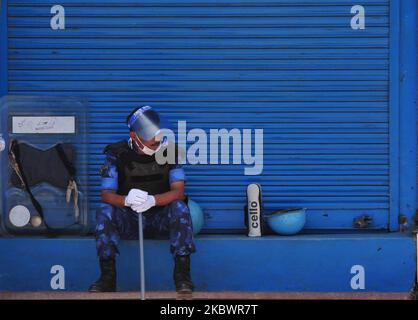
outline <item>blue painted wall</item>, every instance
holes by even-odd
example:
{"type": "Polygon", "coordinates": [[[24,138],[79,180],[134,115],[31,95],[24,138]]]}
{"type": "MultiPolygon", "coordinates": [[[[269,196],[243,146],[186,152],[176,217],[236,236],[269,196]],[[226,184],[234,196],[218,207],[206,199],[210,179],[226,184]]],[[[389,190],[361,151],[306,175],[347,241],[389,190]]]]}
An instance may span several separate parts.
{"type": "Polygon", "coordinates": [[[8,31],[7,22],[8,18],[7,11],[7,1],[2,1],[0,4],[0,97],[8,93],[8,57],[7,55],[8,51],[8,47],[7,43],[8,39],[8,31]]]}
{"type": "MultiPolygon", "coordinates": [[[[417,77],[418,79],[418,19],[416,22],[416,31],[415,36],[417,49],[416,47],[416,55],[417,67],[416,71],[417,77]]],[[[416,197],[416,212],[418,215],[418,174],[417,176],[416,183],[417,187],[416,192],[417,190],[416,197]]],[[[417,112],[417,120],[416,125],[418,128],[418,104],[416,104],[417,112]]],[[[418,90],[416,90],[416,96],[415,101],[418,101],[418,90]]],[[[417,172],[418,170],[418,149],[417,151],[417,172]]],[[[417,11],[416,15],[418,16],[418,5],[416,9],[417,11]]],[[[418,136],[417,134],[417,138],[418,140],[418,136]]],[[[417,139],[417,143],[418,145],[418,141],[417,139]]]]}
{"type": "MultiPolygon", "coordinates": [[[[187,120],[190,128],[263,128],[265,132],[265,169],[262,176],[243,177],[243,166],[188,166],[188,191],[203,207],[208,217],[206,231],[234,232],[243,230],[242,208],[245,201],[245,184],[258,181],[263,185],[266,208],[306,206],[309,210],[307,227],[311,229],[351,229],[355,217],[365,214],[375,217],[371,229],[397,230],[398,213],[412,215],[416,183],[408,175],[415,166],[414,147],[415,135],[410,135],[411,111],[410,53],[402,54],[413,42],[399,33],[411,34],[409,24],[399,29],[407,8],[416,8],[416,1],[365,0],[367,29],[354,31],[350,27],[352,1],[312,0],[273,1],[233,0],[199,1],[189,2],[177,0],[100,0],[60,0],[66,11],[66,30],[53,31],[49,27],[52,0],[8,0],[8,28],[0,30],[0,51],[7,60],[2,65],[3,93],[26,95],[69,95],[87,98],[92,108],[91,139],[89,174],[92,208],[98,203],[98,172],[102,159],[101,150],[106,143],[125,137],[126,129],[123,123],[126,113],[139,104],[153,104],[171,119],[187,120]],[[408,105],[407,114],[399,111],[408,105]]],[[[192,268],[198,290],[315,291],[350,291],[350,267],[356,264],[365,265],[367,273],[367,291],[405,292],[411,288],[415,272],[415,243],[409,234],[357,234],[350,235],[304,235],[293,237],[268,237],[255,240],[237,236],[200,237],[192,268]],[[250,280],[246,280],[249,274],[256,275],[250,280]]],[[[63,264],[67,273],[67,290],[84,290],[97,275],[94,243],[91,238],[48,239],[2,238],[0,242],[0,290],[50,290],[50,269],[53,264],[63,264]]],[[[146,241],[148,288],[155,290],[171,290],[171,262],[165,241],[146,241]]],[[[120,263],[120,290],[137,290],[136,241],[123,242],[120,263]]],[[[2,9],[2,27],[6,17],[2,9]]]]}
{"type": "Polygon", "coordinates": [[[416,30],[417,16],[417,2],[414,0],[409,0],[401,2],[401,15],[400,42],[401,46],[400,55],[400,97],[399,101],[400,109],[400,159],[399,163],[400,167],[400,196],[401,194],[399,211],[401,215],[405,215],[409,218],[415,215],[416,203],[416,181],[417,177],[416,166],[416,157],[417,147],[416,143],[417,129],[414,119],[417,117],[416,106],[417,78],[417,49],[414,34],[416,30]],[[402,126],[402,123],[409,123],[409,126],[402,126]]]}

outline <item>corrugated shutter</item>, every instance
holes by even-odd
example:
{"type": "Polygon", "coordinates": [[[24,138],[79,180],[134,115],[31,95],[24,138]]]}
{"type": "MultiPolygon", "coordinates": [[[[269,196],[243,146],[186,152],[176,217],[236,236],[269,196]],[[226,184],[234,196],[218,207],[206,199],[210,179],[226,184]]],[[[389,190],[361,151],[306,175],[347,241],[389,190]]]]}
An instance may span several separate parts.
{"type": "Polygon", "coordinates": [[[92,108],[90,174],[93,207],[98,204],[99,170],[103,158],[100,152],[105,144],[126,137],[125,116],[135,105],[150,104],[172,119],[188,120],[188,128],[264,128],[264,170],[261,176],[243,176],[243,165],[187,166],[189,195],[201,204],[208,216],[206,229],[230,231],[242,229],[246,185],[251,182],[262,183],[266,208],[306,207],[309,211],[307,227],[325,229],[352,229],[354,217],[367,214],[374,218],[373,228],[387,228],[389,213],[389,110],[388,103],[389,51],[389,2],[384,0],[365,0],[361,3],[366,9],[366,30],[354,30],[350,28],[352,1],[310,0],[257,1],[253,0],[141,0],[62,0],[58,3],[66,8],[66,30],[50,30],[50,9],[57,1],[45,0],[9,0],[9,91],[14,94],[66,94],[87,97],[92,108]]]}

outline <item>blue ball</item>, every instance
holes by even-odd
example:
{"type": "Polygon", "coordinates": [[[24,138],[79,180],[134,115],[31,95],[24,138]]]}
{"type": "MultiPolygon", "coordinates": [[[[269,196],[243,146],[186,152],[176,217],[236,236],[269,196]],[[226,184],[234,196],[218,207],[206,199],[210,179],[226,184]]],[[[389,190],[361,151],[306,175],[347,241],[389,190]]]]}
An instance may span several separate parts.
{"type": "Polygon", "coordinates": [[[268,224],[272,230],[281,235],[293,235],[301,231],[305,224],[306,220],[306,209],[302,208],[296,208],[298,209],[281,210],[277,211],[270,215],[266,215],[265,218],[268,224]]]}
{"type": "Polygon", "coordinates": [[[196,235],[200,232],[204,224],[204,214],[200,206],[194,201],[190,199],[188,199],[188,205],[190,212],[192,221],[193,229],[193,234],[196,235]]]}

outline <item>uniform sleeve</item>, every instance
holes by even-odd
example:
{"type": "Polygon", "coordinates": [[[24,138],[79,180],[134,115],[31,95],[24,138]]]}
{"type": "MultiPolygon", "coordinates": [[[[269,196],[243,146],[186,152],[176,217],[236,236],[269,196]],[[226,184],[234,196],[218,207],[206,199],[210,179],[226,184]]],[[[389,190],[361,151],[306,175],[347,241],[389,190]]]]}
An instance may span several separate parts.
{"type": "Polygon", "coordinates": [[[104,163],[100,170],[101,180],[101,189],[104,190],[109,189],[113,190],[117,190],[118,188],[118,175],[116,163],[116,157],[110,154],[106,154],[106,158],[104,163]]]}
{"type": "Polygon", "coordinates": [[[178,165],[174,165],[170,170],[169,175],[169,180],[170,184],[171,184],[177,181],[186,181],[185,171],[181,165],[177,164],[178,165]]]}

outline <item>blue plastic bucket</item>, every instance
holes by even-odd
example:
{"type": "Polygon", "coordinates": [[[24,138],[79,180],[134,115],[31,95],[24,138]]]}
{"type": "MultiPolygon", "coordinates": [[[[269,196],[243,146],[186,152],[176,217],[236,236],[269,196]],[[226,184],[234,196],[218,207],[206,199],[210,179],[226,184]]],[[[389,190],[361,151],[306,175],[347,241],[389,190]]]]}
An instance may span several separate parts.
{"type": "Polygon", "coordinates": [[[302,230],[306,222],[306,208],[295,208],[291,209],[279,210],[267,215],[263,216],[271,229],[278,234],[283,235],[292,235],[296,234],[302,230]]]}

